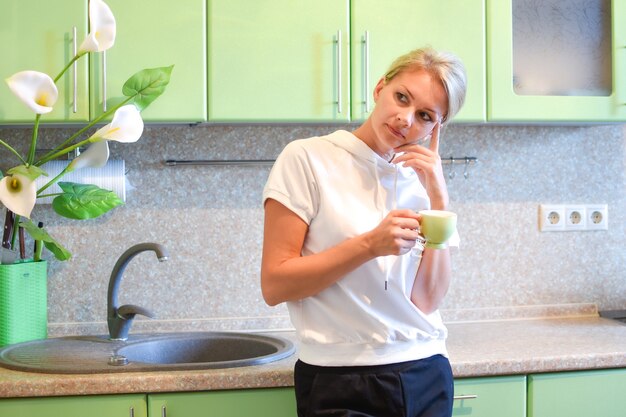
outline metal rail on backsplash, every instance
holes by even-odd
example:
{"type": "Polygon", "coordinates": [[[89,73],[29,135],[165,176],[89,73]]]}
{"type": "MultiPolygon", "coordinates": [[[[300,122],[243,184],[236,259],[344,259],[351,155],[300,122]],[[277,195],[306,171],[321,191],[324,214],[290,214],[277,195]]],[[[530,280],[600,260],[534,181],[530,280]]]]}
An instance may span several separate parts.
{"type": "Polygon", "coordinates": [[[267,165],[272,165],[275,161],[274,159],[244,160],[175,160],[169,159],[164,161],[166,166],[187,166],[196,165],[219,166],[244,166],[267,165]]]}
{"type": "MultiPolygon", "coordinates": [[[[169,159],[164,161],[165,166],[187,166],[196,165],[219,166],[247,166],[268,165],[272,165],[275,161],[275,159],[240,160],[181,160],[169,159]]],[[[450,157],[442,158],[442,164],[456,164],[471,165],[477,163],[477,157],[464,156],[462,157],[450,157]]]]}

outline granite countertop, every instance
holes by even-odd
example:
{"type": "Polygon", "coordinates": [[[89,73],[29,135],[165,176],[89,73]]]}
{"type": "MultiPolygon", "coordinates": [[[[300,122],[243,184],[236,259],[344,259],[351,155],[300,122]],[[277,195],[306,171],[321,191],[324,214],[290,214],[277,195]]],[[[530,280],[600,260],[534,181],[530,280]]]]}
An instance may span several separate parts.
{"type": "MultiPolygon", "coordinates": [[[[447,324],[449,331],[448,348],[453,371],[456,378],[505,375],[608,368],[626,368],[626,325],[595,315],[571,317],[552,317],[525,319],[488,320],[472,322],[455,322],[447,324]]],[[[80,375],[42,374],[19,372],[0,368],[0,397],[18,397],[191,391],[293,386],[292,368],[296,359],[295,355],[287,359],[265,365],[218,370],[155,372],[138,372],[80,375]]],[[[294,333],[285,332],[280,335],[292,338],[294,333]]]]}

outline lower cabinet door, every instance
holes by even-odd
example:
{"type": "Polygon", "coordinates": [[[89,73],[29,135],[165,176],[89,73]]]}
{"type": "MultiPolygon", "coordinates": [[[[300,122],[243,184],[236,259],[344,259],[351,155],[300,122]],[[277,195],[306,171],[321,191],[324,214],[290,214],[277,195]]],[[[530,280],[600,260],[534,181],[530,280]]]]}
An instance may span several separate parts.
{"type": "Polygon", "coordinates": [[[613,370],[600,370],[533,375],[529,376],[528,405],[528,417],[587,417],[591,416],[606,417],[626,417],[626,406],[623,401],[626,396],[626,369],[615,369],[613,370]]]}
{"type": "MultiPolygon", "coordinates": [[[[295,417],[297,413],[293,388],[275,388],[184,393],[148,394],[148,413],[150,417],[251,417],[295,417]]],[[[493,417],[526,417],[526,376],[512,376],[510,377],[494,377],[463,379],[455,380],[455,396],[453,416],[493,417]]]]}
{"type": "Polygon", "coordinates": [[[454,385],[455,391],[455,397],[452,415],[456,417],[464,416],[481,417],[526,417],[526,376],[511,376],[509,377],[488,377],[461,379],[455,379],[454,385]]]}
{"type": "Polygon", "coordinates": [[[245,417],[297,417],[294,388],[266,388],[262,389],[232,390],[186,393],[150,394],[148,398],[148,408],[150,417],[245,417]]]}
{"type": "Polygon", "coordinates": [[[103,395],[89,396],[55,397],[21,398],[0,399],[0,417],[7,417],[133,417],[147,417],[147,403],[145,394],[134,394],[130,395],[103,395]]]}

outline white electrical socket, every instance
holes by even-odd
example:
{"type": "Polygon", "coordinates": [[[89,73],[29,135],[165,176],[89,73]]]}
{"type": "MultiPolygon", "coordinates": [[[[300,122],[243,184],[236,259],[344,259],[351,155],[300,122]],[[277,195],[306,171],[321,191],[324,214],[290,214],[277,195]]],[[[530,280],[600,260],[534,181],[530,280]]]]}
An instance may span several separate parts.
{"type": "Polygon", "coordinates": [[[586,211],[586,207],[583,205],[566,205],[564,209],[565,213],[565,220],[564,229],[567,231],[575,231],[586,230],[587,221],[586,211]]]}
{"type": "Polygon", "coordinates": [[[585,204],[543,205],[539,205],[539,231],[574,231],[597,230],[608,230],[608,205],[604,204],[585,204]]]}
{"type": "Polygon", "coordinates": [[[564,230],[565,220],[565,213],[564,206],[560,205],[543,205],[543,204],[539,206],[539,227],[540,231],[560,231],[564,230]]]}
{"type": "Polygon", "coordinates": [[[586,230],[608,230],[608,206],[605,204],[598,205],[586,205],[586,230]]]}

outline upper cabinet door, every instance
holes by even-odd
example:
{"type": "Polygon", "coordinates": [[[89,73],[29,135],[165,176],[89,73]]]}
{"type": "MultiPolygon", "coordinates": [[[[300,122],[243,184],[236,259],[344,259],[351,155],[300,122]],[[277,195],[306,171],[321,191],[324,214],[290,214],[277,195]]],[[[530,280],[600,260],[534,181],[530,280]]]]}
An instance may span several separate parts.
{"type": "Polygon", "coordinates": [[[427,46],[452,52],[461,58],[465,65],[468,77],[468,87],[465,105],[453,121],[459,122],[485,122],[485,43],[484,0],[351,0],[352,42],[351,46],[352,64],[352,119],[357,120],[366,119],[374,105],[372,95],[373,89],[395,58],[416,48],[427,46]]]}
{"type": "Polygon", "coordinates": [[[163,122],[197,122],[206,121],[206,13],[205,0],[179,0],[175,2],[168,2],[145,0],[106,0],[116,19],[116,40],[114,46],[106,51],[105,57],[102,53],[92,54],[91,72],[92,104],[92,119],[105,112],[104,101],[108,110],[125,99],[122,93],[122,86],[132,75],[143,69],[174,65],[169,85],[161,96],[142,112],[142,116],[145,121],[163,122]]]}
{"type": "Polygon", "coordinates": [[[209,120],[214,121],[278,122],[345,121],[350,120],[349,89],[349,31],[348,0],[317,0],[313,1],[275,0],[209,0],[209,27],[208,31],[209,53],[209,120]]]}
{"type": "MultiPolygon", "coordinates": [[[[78,47],[87,34],[87,1],[76,1],[70,2],[59,0],[0,0],[0,88],[0,123],[32,123],[36,115],[22,103],[10,90],[4,80],[19,71],[32,70],[46,73],[53,79],[57,76],[74,55],[74,45],[78,47]]],[[[53,111],[42,116],[42,123],[86,121],[89,117],[88,82],[88,60],[84,56],[57,81],[59,97],[53,111]]]]}
{"type": "Polygon", "coordinates": [[[626,120],[626,0],[573,0],[569,1],[549,0],[539,2],[532,0],[487,0],[488,90],[488,121],[534,122],[539,121],[562,122],[601,122],[626,120]]]}

